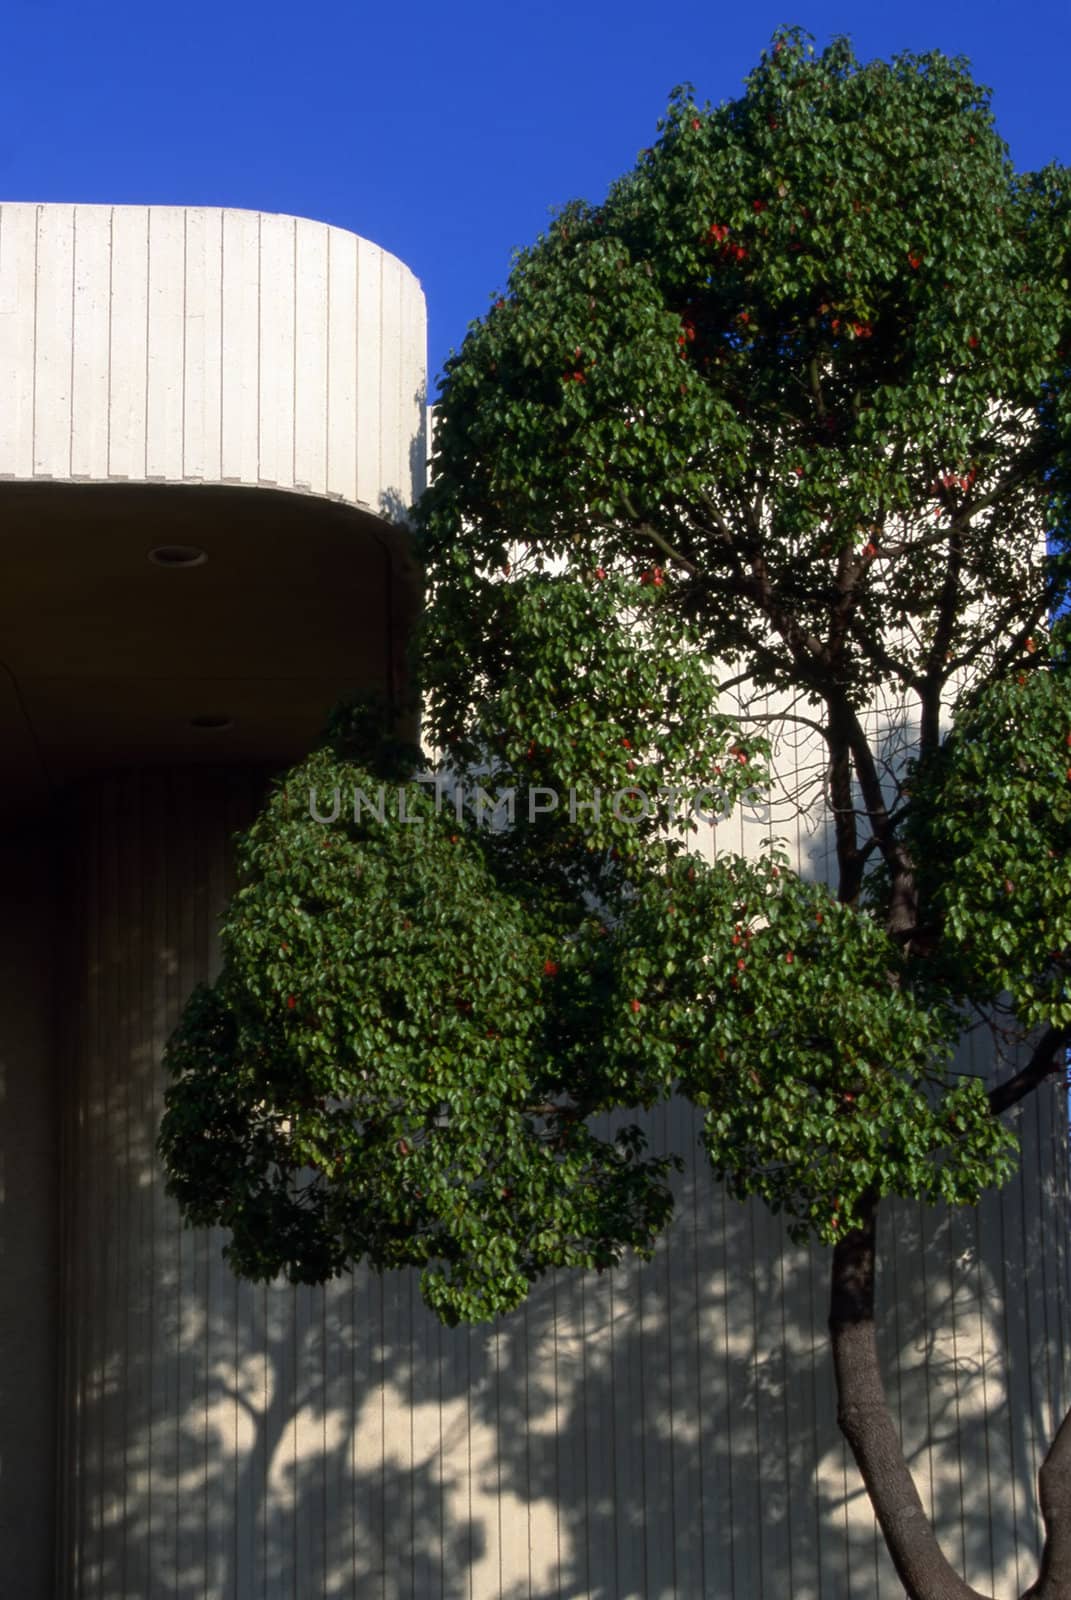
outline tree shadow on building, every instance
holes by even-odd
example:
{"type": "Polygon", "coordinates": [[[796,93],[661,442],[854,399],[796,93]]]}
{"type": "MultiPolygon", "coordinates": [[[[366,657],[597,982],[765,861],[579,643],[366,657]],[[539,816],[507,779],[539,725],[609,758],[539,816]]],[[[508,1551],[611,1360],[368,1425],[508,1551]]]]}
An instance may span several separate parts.
{"type": "MultiPolygon", "coordinates": [[[[730,1202],[710,1178],[689,1107],[663,1107],[651,1117],[652,1144],[685,1156],[678,1213],[652,1260],[599,1276],[561,1273],[537,1286],[525,1308],[488,1328],[443,1330],[420,1303],[415,1274],[355,1275],[321,1290],[238,1285],[220,1258],[220,1236],[181,1231],[153,1150],[161,1106],[159,1050],[203,964],[226,881],[224,831],[211,843],[188,793],[142,787],[111,796],[95,819],[94,871],[83,887],[87,988],[69,1104],[72,1161],[67,1190],[60,1595],[91,1599],[269,1600],[289,1596],[382,1600],[561,1600],[788,1594],[799,1600],[899,1595],[859,1481],[838,1435],[826,1332],[827,1264],[823,1252],[794,1248],[761,1207],[730,1202]]],[[[1034,1473],[1063,1391],[1066,1262],[1055,1201],[1064,1194],[1052,1120],[1039,1104],[1023,1114],[1031,1139],[1022,1178],[976,1212],[948,1217],[897,1205],[884,1217],[881,1331],[888,1386],[907,1451],[951,1559],[991,1593],[1026,1584],[1035,1537],[1034,1473]]]]}

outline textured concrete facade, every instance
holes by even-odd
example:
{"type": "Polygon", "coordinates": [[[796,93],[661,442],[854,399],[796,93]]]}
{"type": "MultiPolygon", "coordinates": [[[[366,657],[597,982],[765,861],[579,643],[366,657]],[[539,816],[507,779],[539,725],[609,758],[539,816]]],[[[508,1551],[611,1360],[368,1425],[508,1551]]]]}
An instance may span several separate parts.
{"type": "MultiPolygon", "coordinates": [[[[359,685],[397,686],[414,586],[393,514],[420,490],[424,459],[423,297],[404,266],[352,234],[297,219],[201,210],[3,205],[0,220],[0,777],[3,781],[0,1118],[0,1536],[5,1576],[18,1600],[331,1600],[731,1598],[735,1600],[890,1600],[900,1592],[835,1424],[822,1253],[793,1248],[763,1209],[730,1203],[705,1172],[686,1107],[659,1111],[655,1128],[688,1156],[678,1215],[652,1263],[591,1279],[562,1273],[500,1326],[446,1332],[421,1307],[414,1275],[355,1276],[317,1291],[238,1286],[220,1259],[218,1237],[182,1232],[152,1149],[161,1105],[160,1051],[190,988],[214,969],[216,917],[228,891],[230,836],[255,810],[265,774],[303,752],[336,694],[359,685]],[[170,545],[204,551],[205,561],[165,571],[148,554],[170,545]]],[[[891,1209],[884,1230],[883,1350],[907,1452],[951,1557],[988,1593],[1025,1587],[1037,1552],[1036,1468],[1070,1397],[1065,1111],[1055,1090],[1022,1108],[1023,1175],[974,1214],[891,1209]]],[[[796,817],[791,801],[813,783],[814,750],[783,742],[778,759],[783,808],[743,815],[717,844],[737,849],[786,831],[801,867],[825,870],[825,824],[796,817]]]]}
{"type": "Polygon", "coordinates": [[[414,452],[424,394],[425,326],[423,295],[412,273],[397,259],[354,234],[304,219],[234,210],[4,204],[0,217],[0,478],[263,485],[334,497],[378,513],[394,504],[406,507],[423,472],[422,450],[414,452]]]}

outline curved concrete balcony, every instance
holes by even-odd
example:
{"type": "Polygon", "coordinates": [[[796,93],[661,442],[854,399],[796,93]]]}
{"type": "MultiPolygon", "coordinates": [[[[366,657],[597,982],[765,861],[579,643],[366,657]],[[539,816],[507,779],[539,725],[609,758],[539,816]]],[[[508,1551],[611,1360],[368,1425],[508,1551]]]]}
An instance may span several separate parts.
{"type": "Polygon", "coordinates": [[[240,210],[19,204],[0,205],[0,686],[0,816],[16,816],[74,777],[138,765],[284,763],[306,750],[339,692],[368,685],[398,685],[400,653],[415,590],[399,522],[424,482],[425,318],[421,287],[401,261],[353,234],[309,220],[240,210]]]}

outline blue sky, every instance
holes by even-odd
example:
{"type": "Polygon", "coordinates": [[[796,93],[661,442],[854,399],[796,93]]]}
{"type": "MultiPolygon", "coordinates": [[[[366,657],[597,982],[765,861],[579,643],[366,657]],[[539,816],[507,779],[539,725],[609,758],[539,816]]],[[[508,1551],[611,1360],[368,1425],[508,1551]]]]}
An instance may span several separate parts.
{"type": "Polygon", "coordinates": [[[673,85],[690,80],[703,100],[732,98],[778,24],[797,22],[822,42],[847,32],[862,58],[936,48],[970,57],[978,80],[991,86],[999,127],[1021,169],[1071,158],[1071,116],[1065,79],[1071,44],[1071,9],[1065,3],[897,0],[876,7],[695,4],[688,0],[573,0],[567,5],[466,3],[278,3],[73,4],[66,0],[10,0],[4,11],[6,78],[0,111],[0,199],[227,205],[303,214],[353,229],[401,256],[420,277],[428,297],[432,377],[506,275],[511,251],[539,233],[553,207],[579,195],[596,199],[649,142],[673,85]]]}

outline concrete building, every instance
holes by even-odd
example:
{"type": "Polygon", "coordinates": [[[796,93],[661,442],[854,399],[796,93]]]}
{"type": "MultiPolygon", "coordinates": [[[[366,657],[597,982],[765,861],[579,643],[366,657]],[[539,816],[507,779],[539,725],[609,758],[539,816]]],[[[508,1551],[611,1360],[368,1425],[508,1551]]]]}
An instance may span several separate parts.
{"type": "MultiPolygon", "coordinates": [[[[550,1599],[872,1599],[900,1592],[835,1425],[821,1252],[794,1249],[765,1211],[729,1203],[702,1167],[685,1107],[661,1112],[690,1158],[677,1219],[653,1263],[590,1280],[562,1274],[499,1327],[446,1332],[422,1309],[413,1275],[353,1278],[318,1291],[236,1285],[213,1237],[181,1231],[152,1151],[161,1105],[160,1050],[191,987],[213,969],[215,918],[228,890],[228,838],[254,811],[265,775],[304,753],[339,692],[396,679],[414,591],[395,515],[419,493],[424,469],[424,308],[419,286],[403,264],[356,236],[309,221],[232,210],[7,204],[0,208],[0,964],[4,999],[0,1046],[0,1589],[13,1600],[550,1599]]],[[[953,1560],[986,1592],[1017,1592],[1034,1576],[1036,1465],[1068,1400],[1069,1312],[1064,1108],[1055,1090],[1023,1108],[1023,1176],[973,1214],[897,1209],[887,1230],[884,1353],[908,1454],[953,1560]]]]}

